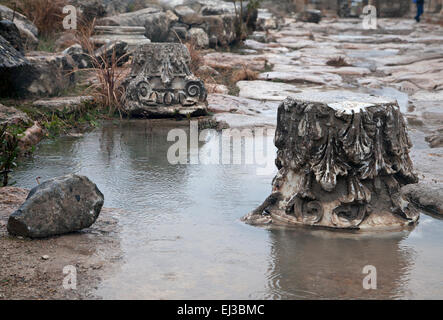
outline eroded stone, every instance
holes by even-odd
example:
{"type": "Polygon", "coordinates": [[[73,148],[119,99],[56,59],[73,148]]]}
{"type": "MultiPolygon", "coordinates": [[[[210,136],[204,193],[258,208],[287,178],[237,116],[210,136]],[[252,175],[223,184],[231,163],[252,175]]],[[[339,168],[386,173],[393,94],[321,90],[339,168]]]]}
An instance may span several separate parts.
{"type": "Polygon", "coordinates": [[[416,223],[420,214],[401,196],[400,187],[418,181],[408,152],[412,146],[406,130],[406,125],[397,103],[389,99],[350,92],[336,91],[334,92],[305,92],[286,99],[279,107],[275,143],[278,150],[276,164],[279,171],[273,182],[272,194],[260,207],[245,217],[244,221],[253,224],[268,223],[302,225],[340,229],[384,229],[399,228],[416,223]]]}
{"type": "Polygon", "coordinates": [[[22,236],[34,238],[40,238],[72,232],[86,228],[92,225],[98,217],[104,202],[103,194],[99,191],[96,185],[90,181],[87,177],[75,175],[68,175],[66,176],[52,179],[47,181],[32,189],[29,194],[24,204],[15,212],[9,217],[7,228],[9,233],[18,236],[22,236]]]}
{"type": "Polygon", "coordinates": [[[143,45],[138,47],[135,54],[130,75],[125,81],[126,92],[123,98],[124,106],[128,113],[134,116],[149,117],[162,117],[173,116],[177,114],[186,115],[200,115],[206,113],[206,105],[207,91],[202,81],[192,74],[189,67],[190,61],[190,56],[187,49],[184,45],[176,43],[153,43],[143,45]]]}

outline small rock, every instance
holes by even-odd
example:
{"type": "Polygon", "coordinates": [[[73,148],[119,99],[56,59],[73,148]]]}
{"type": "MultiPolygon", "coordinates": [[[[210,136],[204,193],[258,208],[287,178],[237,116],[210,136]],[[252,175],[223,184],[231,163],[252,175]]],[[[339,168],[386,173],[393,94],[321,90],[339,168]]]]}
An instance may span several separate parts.
{"type": "Polygon", "coordinates": [[[64,32],[55,42],[55,50],[58,51],[56,52],[61,51],[77,43],[78,43],[77,39],[74,33],[70,32],[64,32]]]}
{"type": "Polygon", "coordinates": [[[322,14],[320,10],[313,10],[309,9],[299,13],[298,18],[300,20],[304,22],[317,23],[321,22],[322,14]]]}
{"type": "Polygon", "coordinates": [[[290,84],[276,82],[258,80],[255,81],[240,81],[236,84],[240,90],[239,97],[247,98],[251,99],[271,101],[281,101],[285,100],[289,96],[291,96],[302,91],[295,86],[290,84]]]}
{"type": "Polygon", "coordinates": [[[167,15],[163,12],[158,12],[147,16],[144,24],[145,28],[145,36],[153,42],[165,42],[168,38],[170,26],[171,21],[169,20],[167,15]]]}
{"type": "Polygon", "coordinates": [[[208,48],[209,46],[209,39],[207,34],[203,29],[199,28],[191,28],[189,31],[189,35],[191,40],[197,47],[202,48],[208,48]]]}
{"type": "Polygon", "coordinates": [[[426,142],[428,142],[430,147],[433,148],[438,148],[443,147],[443,127],[442,127],[438,129],[433,133],[425,138],[426,142]]]}
{"type": "Polygon", "coordinates": [[[402,193],[409,201],[413,203],[419,207],[424,209],[432,213],[443,215],[443,186],[440,184],[433,185],[428,183],[419,183],[417,184],[413,184],[407,185],[402,188],[402,193]]]}
{"type": "Polygon", "coordinates": [[[211,67],[206,65],[204,65],[198,68],[198,73],[202,73],[206,75],[215,76],[221,75],[220,74],[218,71],[211,67]]]}
{"type": "Polygon", "coordinates": [[[16,108],[4,106],[5,105],[0,104],[0,125],[6,123],[16,125],[25,125],[31,123],[31,121],[29,117],[23,112],[16,109],[16,108]]]}
{"type": "Polygon", "coordinates": [[[119,67],[124,65],[129,59],[129,55],[127,54],[128,50],[128,46],[126,42],[122,41],[116,41],[104,45],[95,52],[95,56],[98,61],[104,61],[103,64],[106,62],[110,64],[114,61],[112,61],[115,53],[115,61],[119,67]]]}
{"type": "Polygon", "coordinates": [[[89,68],[93,66],[92,63],[91,57],[88,56],[84,51],[80,44],[75,44],[63,50],[63,54],[71,56],[75,63],[79,69],[89,68]]]}
{"type": "Polygon", "coordinates": [[[49,260],[50,257],[48,255],[44,255],[40,258],[42,258],[42,260],[49,260]]]}

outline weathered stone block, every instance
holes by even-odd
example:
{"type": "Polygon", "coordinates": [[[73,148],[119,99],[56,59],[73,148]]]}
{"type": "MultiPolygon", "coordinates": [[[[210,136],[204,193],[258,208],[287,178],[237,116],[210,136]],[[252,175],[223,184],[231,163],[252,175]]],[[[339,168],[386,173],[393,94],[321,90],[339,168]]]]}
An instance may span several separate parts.
{"type": "Polygon", "coordinates": [[[337,92],[306,92],[285,100],[279,107],[275,144],[278,149],[276,164],[279,171],[273,182],[273,192],[263,205],[243,219],[250,223],[279,223],[334,228],[355,229],[397,228],[416,223],[420,214],[401,196],[400,189],[402,185],[418,182],[409,155],[411,143],[406,130],[406,125],[396,101],[369,95],[339,91],[337,92]]]}
{"type": "Polygon", "coordinates": [[[206,102],[207,92],[202,81],[195,77],[190,70],[190,65],[191,59],[188,50],[184,45],[177,43],[153,43],[140,46],[136,50],[133,61],[131,73],[125,81],[124,85],[126,89],[123,99],[124,106],[128,113],[134,116],[145,117],[163,117],[174,116],[178,114],[185,115],[200,115],[206,113],[206,102]]]}
{"type": "Polygon", "coordinates": [[[52,179],[47,181],[32,189],[29,194],[25,202],[19,209],[10,216],[7,227],[9,233],[20,236],[24,236],[34,238],[40,238],[63,234],[81,230],[90,226],[95,222],[98,217],[104,202],[104,197],[95,184],[90,181],[87,177],[75,175],[68,175],[66,176],[52,179]]]}

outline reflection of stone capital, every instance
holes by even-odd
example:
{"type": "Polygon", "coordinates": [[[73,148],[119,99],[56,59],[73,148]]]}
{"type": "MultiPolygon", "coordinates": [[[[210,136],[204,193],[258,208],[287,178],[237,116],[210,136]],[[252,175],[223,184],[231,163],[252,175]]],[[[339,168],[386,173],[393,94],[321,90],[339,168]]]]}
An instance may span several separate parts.
{"type": "Polygon", "coordinates": [[[129,113],[135,116],[174,116],[178,114],[186,114],[197,115],[204,114],[206,110],[205,106],[207,93],[203,82],[194,76],[189,68],[191,60],[188,50],[184,45],[176,43],[150,43],[138,47],[135,53],[130,76],[126,79],[125,84],[124,106],[129,113]]]}
{"type": "MultiPolygon", "coordinates": [[[[415,222],[418,218],[417,212],[399,195],[401,185],[417,182],[409,156],[410,142],[403,117],[396,102],[373,96],[346,92],[314,93],[297,94],[294,98],[287,98],[279,107],[275,143],[278,149],[276,162],[279,172],[273,183],[273,193],[279,195],[279,200],[264,210],[269,213],[268,220],[290,223],[337,228],[354,228],[365,229],[377,227],[398,227],[415,222]]],[[[257,212],[245,218],[252,223],[257,216],[257,212]]]]}

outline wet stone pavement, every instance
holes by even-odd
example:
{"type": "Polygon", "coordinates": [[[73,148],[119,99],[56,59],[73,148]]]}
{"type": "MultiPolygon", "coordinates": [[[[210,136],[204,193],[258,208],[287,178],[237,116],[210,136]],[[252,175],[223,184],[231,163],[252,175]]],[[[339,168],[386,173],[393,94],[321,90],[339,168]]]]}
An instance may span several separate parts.
{"type": "Polygon", "coordinates": [[[238,82],[239,95],[249,107],[248,112],[236,107],[236,98],[215,94],[209,96],[209,108],[218,112],[215,119],[226,121],[231,127],[252,126],[270,126],[275,123],[277,106],[286,96],[307,90],[327,91],[340,89],[396,98],[407,120],[409,132],[414,145],[412,152],[413,160],[422,180],[443,183],[443,128],[443,26],[423,23],[418,24],[412,19],[378,19],[378,28],[374,30],[364,30],[361,19],[324,19],[319,24],[299,22],[286,18],[284,27],[279,30],[270,30],[266,33],[256,32],[245,43],[247,49],[239,53],[211,53],[206,56],[205,63],[215,66],[225,66],[241,64],[253,70],[262,70],[258,80],[238,82]],[[345,65],[328,65],[328,61],[342,57],[345,65]],[[218,108],[222,102],[225,110],[218,108]],[[269,67],[265,70],[261,69],[264,65],[269,67]],[[266,42],[260,42],[253,39],[259,39],[266,42]]]}

